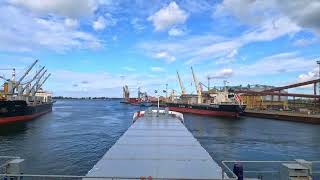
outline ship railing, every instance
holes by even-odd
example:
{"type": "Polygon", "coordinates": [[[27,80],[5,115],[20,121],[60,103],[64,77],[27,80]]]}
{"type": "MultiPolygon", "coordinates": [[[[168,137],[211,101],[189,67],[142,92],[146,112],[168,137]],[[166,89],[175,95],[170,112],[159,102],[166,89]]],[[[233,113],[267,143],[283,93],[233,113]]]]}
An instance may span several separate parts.
{"type": "Polygon", "coordinates": [[[47,175],[27,174],[0,174],[0,179],[3,180],[121,180],[125,179],[129,180],[133,179],[140,180],[237,180],[237,178],[218,178],[214,179],[210,178],[211,179],[205,178],[198,178],[194,179],[190,178],[156,178],[148,176],[138,177],[115,177],[95,176],[86,176],[66,175],[47,175]]]}
{"type": "MultiPolygon", "coordinates": [[[[110,177],[106,176],[95,176],[73,175],[67,175],[47,174],[33,174],[21,173],[20,168],[24,165],[15,167],[15,169],[16,167],[15,172],[18,171],[20,172],[15,174],[11,173],[9,173],[5,170],[10,166],[10,162],[13,160],[19,160],[22,158],[15,156],[0,156],[0,167],[4,170],[0,172],[0,180],[124,180],[122,179],[133,180],[135,179],[140,180],[176,180],[177,178],[157,178],[148,176],[132,177],[118,177],[114,176],[110,177]]],[[[234,176],[236,178],[229,178],[225,175],[226,176],[222,175],[221,178],[195,178],[198,180],[236,180],[237,178],[238,177],[234,176]]],[[[180,180],[194,180],[196,179],[188,178],[178,178],[180,180]]],[[[232,172],[230,173],[234,175],[232,172]]]]}
{"type": "MultiPolygon", "coordinates": [[[[280,178],[281,170],[281,166],[284,164],[300,164],[298,159],[294,161],[222,161],[222,164],[223,174],[229,175],[227,176],[232,177],[236,177],[233,171],[234,166],[235,164],[239,164],[242,166],[243,170],[243,179],[249,179],[270,180],[279,180],[280,178]]],[[[309,163],[307,164],[309,165],[302,164],[305,166],[310,166],[309,172],[312,179],[320,179],[320,161],[304,161],[309,163]]]]}
{"type": "Polygon", "coordinates": [[[165,115],[170,115],[175,118],[179,119],[183,124],[184,122],[184,118],[182,113],[177,112],[173,111],[169,111],[167,108],[163,109],[157,109],[149,108],[145,111],[139,111],[134,113],[133,116],[133,122],[134,122],[139,118],[141,117],[156,116],[160,114],[165,115]]]}

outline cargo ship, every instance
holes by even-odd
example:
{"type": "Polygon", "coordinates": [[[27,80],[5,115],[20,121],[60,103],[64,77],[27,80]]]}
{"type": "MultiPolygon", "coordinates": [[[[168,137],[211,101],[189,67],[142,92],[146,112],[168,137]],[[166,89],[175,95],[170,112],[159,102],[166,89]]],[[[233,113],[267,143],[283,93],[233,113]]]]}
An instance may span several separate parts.
{"type": "Polygon", "coordinates": [[[208,90],[203,92],[203,83],[199,83],[196,77],[192,67],[191,68],[194,82],[197,94],[195,95],[190,94],[186,94],[186,91],[184,87],[181,79],[177,71],[177,75],[179,83],[181,90],[181,96],[175,97],[177,96],[172,95],[165,104],[164,106],[168,107],[172,111],[197,114],[203,115],[214,116],[237,117],[242,113],[243,113],[246,107],[241,101],[241,97],[234,93],[229,91],[226,85],[227,81],[224,81],[225,84],[223,88],[220,89],[216,88],[210,88],[209,85],[207,86],[208,90]]]}
{"type": "Polygon", "coordinates": [[[119,102],[121,103],[135,105],[135,106],[148,107],[152,106],[152,100],[154,100],[154,98],[150,96],[148,96],[147,92],[142,92],[140,86],[138,89],[138,97],[136,98],[130,98],[130,94],[129,89],[127,85],[126,85],[124,86],[123,87],[123,100],[119,102]]]}
{"type": "Polygon", "coordinates": [[[38,61],[37,59],[27,70],[20,78],[19,80],[15,81],[15,70],[13,68],[12,79],[7,79],[2,76],[0,78],[4,80],[3,90],[0,91],[0,125],[9,123],[26,121],[31,120],[52,111],[52,107],[53,103],[52,98],[52,94],[41,89],[42,86],[50,76],[50,74],[47,75],[47,70],[44,70],[45,67],[43,67],[36,72],[34,76],[30,80],[26,82],[22,82],[26,77],[38,61]]]}
{"type": "Polygon", "coordinates": [[[170,109],[168,110],[180,112],[197,114],[201,115],[216,116],[235,117],[237,117],[242,113],[243,113],[245,108],[246,107],[235,104],[192,104],[174,103],[167,103],[166,106],[170,109]]]}

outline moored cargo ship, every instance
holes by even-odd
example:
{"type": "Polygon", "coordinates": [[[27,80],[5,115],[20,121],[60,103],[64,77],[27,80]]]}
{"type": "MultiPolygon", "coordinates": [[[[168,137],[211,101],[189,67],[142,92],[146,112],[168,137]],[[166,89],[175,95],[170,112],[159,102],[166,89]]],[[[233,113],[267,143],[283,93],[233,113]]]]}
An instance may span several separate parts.
{"type": "Polygon", "coordinates": [[[245,106],[241,106],[237,104],[213,104],[209,105],[205,104],[194,104],[174,103],[167,103],[166,106],[170,109],[168,110],[174,111],[188,113],[198,114],[202,115],[215,116],[237,117],[242,113],[244,112],[245,106]]]}
{"type": "Polygon", "coordinates": [[[52,111],[52,107],[53,103],[52,98],[52,93],[44,91],[41,88],[45,81],[49,78],[50,74],[46,75],[47,70],[44,70],[44,66],[35,73],[31,80],[21,83],[38,61],[37,59],[28,69],[18,81],[15,80],[15,70],[13,68],[12,79],[8,79],[1,77],[5,82],[4,83],[3,89],[0,93],[0,125],[9,123],[25,121],[31,120],[52,111]]]}
{"type": "Polygon", "coordinates": [[[180,77],[177,71],[177,75],[179,83],[181,90],[181,96],[175,97],[177,96],[172,96],[168,100],[165,106],[166,106],[172,111],[176,111],[180,112],[197,114],[204,115],[215,116],[238,117],[244,110],[246,106],[241,102],[241,98],[236,93],[230,92],[226,86],[226,80],[224,88],[220,89],[207,87],[209,91],[203,91],[202,84],[198,82],[192,67],[191,66],[192,73],[197,95],[187,94],[180,77]]]}

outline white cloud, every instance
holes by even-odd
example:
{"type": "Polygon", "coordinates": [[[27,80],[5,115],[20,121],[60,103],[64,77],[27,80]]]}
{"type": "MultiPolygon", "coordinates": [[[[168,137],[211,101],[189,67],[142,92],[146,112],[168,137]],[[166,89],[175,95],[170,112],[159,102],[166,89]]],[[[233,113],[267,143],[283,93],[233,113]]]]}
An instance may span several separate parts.
{"type": "Polygon", "coordinates": [[[106,14],[103,16],[99,16],[96,21],[94,21],[92,25],[94,30],[98,31],[103,30],[107,27],[109,26],[113,26],[116,25],[117,21],[110,15],[112,14],[106,14]]]}
{"type": "Polygon", "coordinates": [[[237,65],[235,69],[235,75],[238,76],[251,76],[268,75],[272,75],[293,72],[301,72],[306,70],[307,69],[312,69],[315,65],[314,59],[308,59],[304,57],[298,56],[297,53],[293,52],[290,52],[286,53],[282,53],[269,56],[259,59],[255,62],[251,64],[247,64],[237,65]]]}
{"type": "Polygon", "coordinates": [[[214,60],[218,60],[222,58],[232,58],[232,56],[238,55],[239,49],[250,43],[259,42],[271,41],[280,37],[293,34],[299,31],[301,29],[293,23],[287,18],[281,18],[274,21],[267,21],[262,24],[261,27],[252,29],[245,32],[241,35],[237,37],[232,38],[228,38],[219,36],[210,35],[190,36],[177,40],[177,39],[162,41],[157,41],[145,42],[139,45],[147,54],[154,54],[160,52],[166,52],[166,53],[183,60],[188,64],[194,64],[198,63],[202,61],[214,60]]]}
{"type": "Polygon", "coordinates": [[[230,68],[227,68],[223,69],[213,74],[209,74],[208,76],[212,78],[219,79],[223,79],[231,77],[234,73],[234,71],[230,68]]]}
{"type": "Polygon", "coordinates": [[[313,70],[306,73],[300,74],[298,77],[298,82],[310,81],[311,80],[318,78],[319,74],[317,73],[319,73],[317,68],[314,68],[313,70]]]}
{"type": "Polygon", "coordinates": [[[319,20],[320,14],[320,1],[316,0],[300,0],[293,3],[289,0],[284,0],[275,5],[276,6],[278,5],[282,13],[289,17],[292,21],[296,22],[299,26],[309,29],[310,29],[320,35],[320,24],[319,20]]]}
{"type": "Polygon", "coordinates": [[[0,17],[0,50],[5,51],[30,51],[41,48],[45,48],[51,50],[60,51],[64,51],[76,48],[82,49],[93,48],[99,48],[102,46],[99,40],[94,36],[92,34],[68,27],[63,19],[54,17],[43,19],[32,14],[12,6],[0,6],[0,11],[2,14],[0,17]]]}
{"type": "Polygon", "coordinates": [[[320,1],[316,0],[300,0],[293,3],[291,0],[283,0],[279,1],[273,0],[262,0],[258,1],[248,0],[223,0],[223,2],[216,7],[214,14],[215,17],[232,15],[237,18],[241,21],[248,24],[258,25],[267,21],[271,19],[287,18],[299,27],[309,29],[316,33],[320,36],[320,25],[319,21],[320,11],[320,1]]]}
{"type": "Polygon", "coordinates": [[[80,25],[79,24],[78,20],[69,18],[66,18],[64,21],[65,25],[68,27],[72,28],[76,28],[80,25]]]}
{"type": "Polygon", "coordinates": [[[9,0],[9,4],[10,3],[14,5],[26,8],[32,11],[33,12],[44,14],[49,14],[53,13],[59,15],[75,18],[86,16],[93,14],[96,9],[98,5],[98,1],[96,0],[79,0],[75,1],[65,0],[40,0],[42,1],[34,0],[9,0]]]}
{"type": "Polygon", "coordinates": [[[176,58],[167,52],[166,51],[162,51],[157,53],[153,56],[156,58],[160,59],[164,59],[169,63],[170,63],[176,60],[176,58]]]}
{"type": "Polygon", "coordinates": [[[181,29],[175,28],[171,28],[168,32],[169,35],[172,36],[182,36],[186,33],[181,29]]]}
{"type": "Polygon", "coordinates": [[[106,25],[106,20],[101,16],[99,16],[97,20],[93,22],[93,26],[94,30],[98,31],[101,30],[105,29],[106,25]]]}
{"type": "Polygon", "coordinates": [[[168,6],[164,7],[148,18],[149,21],[152,21],[156,31],[162,31],[167,29],[175,25],[182,24],[184,24],[188,17],[188,15],[184,10],[180,9],[178,5],[173,1],[168,6]]]}
{"type": "Polygon", "coordinates": [[[138,18],[133,18],[130,23],[131,23],[131,24],[135,30],[140,31],[141,31],[147,27],[143,24],[143,23],[142,19],[138,18]]]}
{"type": "Polygon", "coordinates": [[[273,1],[275,0],[261,0],[257,1],[251,0],[223,0],[221,4],[220,4],[215,7],[214,16],[218,17],[232,15],[237,18],[241,21],[248,24],[259,24],[265,20],[269,18],[270,19],[272,12],[268,12],[267,9],[273,6],[273,1]]]}
{"type": "Polygon", "coordinates": [[[293,42],[293,44],[294,46],[303,47],[313,44],[317,42],[317,39],[315,38],[308,39],[306,38],[300,38],[302,39],[298,39],[293,42]]]}
{"type": "Polygon", "coordinates": [[[131,95],[136,96],[138,87],[141,87],[148,90],[149,95],[153,93],[154,89],[158,89],[163,86],[169,81],[175,80],[175,76],[164,77],[154,76],[150,76],[150,74],[132,73],[129,75],[123,75],[114,73],[100,72],[84,72],[65,70],[57,70],[52,72],[52,76],[49,83],[45,85],[47,90],[54,90],[54,95],[57,96],[61,95],[66,96],[78,97],[87,96],[95,96],[122,97],[122,86],[126,84],[129,86],[131,95]],[[143,81],[140,80],[143,79],[143,81]]]}
{"type": "Polygon", "coordinates": [[[160,67],[151,67],[151,71],[156,72],[164,72],[165,71],[164,68],[160,67]]]}
{"type": "Polygon", "coordinates": [[[225,57],[229,58],[233,58],[238,54],[238,50],[236,49],[234,49],[225,57]]]}

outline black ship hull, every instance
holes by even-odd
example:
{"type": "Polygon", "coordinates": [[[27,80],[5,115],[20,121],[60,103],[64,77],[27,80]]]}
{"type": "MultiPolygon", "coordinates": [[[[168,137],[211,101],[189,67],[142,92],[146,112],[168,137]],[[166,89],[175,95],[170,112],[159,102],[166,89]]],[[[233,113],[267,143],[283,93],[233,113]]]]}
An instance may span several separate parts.
{"type": "Polygon", "coordinates": [[[33,105],[29,105],[24,101],[16,100],[14,101],[0,101],[0,125],[9,123],[25,121],[31,120],[47,113],[52,111],[52,103],[44,103],[33,105]]]}
{"type": "Polygon", "coordinates": [[[192,104],[194,105],[189,104],[175,103],[167,103],[166,106],[170,109],[168,110],[174,111],[188,113],[198,114],[202,115],[215,116],[237,117],[242,113],[244,112],[245,106],[240,105],[236,104],[222,104],[204,105],[200,105],[192,104]]]}

